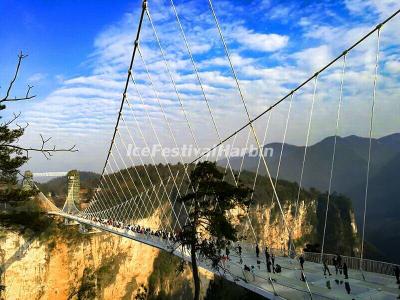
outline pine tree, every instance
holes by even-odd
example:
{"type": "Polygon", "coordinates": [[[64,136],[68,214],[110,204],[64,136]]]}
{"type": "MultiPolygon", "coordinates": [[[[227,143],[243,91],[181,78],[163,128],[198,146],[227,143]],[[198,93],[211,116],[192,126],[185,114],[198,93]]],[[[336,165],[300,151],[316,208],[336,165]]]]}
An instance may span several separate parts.
{"type": "Polygon", "coordinates": [[[192,271],[195,289],[194,299],[198,300],[200,296],[200,281],[198,267],[197,255],[204,257],[212,262],[214,268],[220,268],[220,252],[224,250],[230,243],[237,241],[237,231],[232,219],[229,215],[229,211],[235,208],[241,208],[246,210],[250,204],[250,199],[251,189],[241,186],[235,186],[223,180],[223,175],[217,168],[216,164],[211,162],[200,162],[190,174],[190,192],[179,199],[180,203],[185,203],[189,209],[188,218],[181,232],[178,236],[177,243],[182,246],[190,249],[192,271]]]}

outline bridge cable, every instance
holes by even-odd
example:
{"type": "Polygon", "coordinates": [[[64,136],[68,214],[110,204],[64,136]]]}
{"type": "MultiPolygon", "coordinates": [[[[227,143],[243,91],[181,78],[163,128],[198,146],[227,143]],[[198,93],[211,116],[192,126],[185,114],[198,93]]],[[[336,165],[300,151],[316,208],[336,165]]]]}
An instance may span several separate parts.
{"type": "Polygon", "coordinates": [[[379,62],[380,46],[380,36],[382,24],[378,25],[377,34],[376,56],[375,59],[375,69],[373,83],[373,91],[371,107],[370,116],[369,140],[368,153],[368,157],[366,177],[366,181],[364,203],[363,221],[362,234],[362,238],[360,258],[360,270],[363,271],[364,247],[365,231],[366,219],[366,215],[368,194],[370,171],[371,160],[372,140],[374,120],[375,105],[376,99],[376,94],[378,75],[379,62]]]}
{"type": "MultiPolygon", "coordinates": [[[[162,147],[161,140],[160,142],[159,136],[155,128],[152,120],[145,105],[142,95],[139,90],[136,83],[133,73],[132,72],[131,81],[132,81],[136,91],[143,106],[146,113],[146,116],[151,128],[158,143],[162,147]]],[[[146,147],[149,148],[149,145],[145,136],[140,126],[136,116],[127,97],[126,101],[129,108],[134,119],[136,126],[138,129],[139,133],[142,138],[144,142],[146,147]]],[[[163,182],[163,179],[151,154],[150,157],[160,181],[163,182]]],[[[175,176],[174,175],[168,161],[163,152],[161,154],[166,164],[168,170],[171,176],[175,176]]],[[[125,120],[123,119],[124,124],[132,142],[134,143],[134,140],[132,136],[128,126],[125,120]]],[[[168,198],[168,202],[170,203],[172,211],[177,219],[178,221],[178,217],[176,215],[170,198],[168,198]]],[[[163,185],[164,189],[166,193],[166,187],[163,185]]],[[[182,228],[180,222],[178,227],[182,228]]],[[[151,177],[147,173],[147,176],[151,177]]],[[[173,179],[174,183],[175,181],[174,177],[173,179]]],[[[141,160],[141,156],[139,155],[139,156],[141,160]]]]}
{"type": "MultiPolygon", "coordinates": [[[[159,95],[156,89],[145,60],[140,46],[138,48],[138,52],[142,62],[145,68],[147,76],[153,91],[156,99],[159,106],[165,122],[170,133],[172,139],[175,146],[176,147],[178,148],[178,146],[175,135],[172,130],[170,122],[167,117],[163,106],[160,100],[159,95]]],[[[184,174],[190,181],[190,177],[187,171],[187,168],[184,168],[184,174]]],[[[182,164],[185,165],[182,156],[180,152],[178,152],[179,156],[179,158],[182,164]]],[[[173,178],[173,182],[176,188],[178,188],[174,177],[171,173],[171,175],[173,178]]],[[[180,197],[180,192],[178,189],[177,191],[180,197]]],[[[170,169],[170,167],[168,164],[168,168],[170,169]]],[[[186,207],[184,207],[186,211],[186,207]]]]}
{"type": "MultiPolygon", "coordinates": [[[[253,226],[249,215],[249,210],[246,210],[247,221],[245,222],[248,222],[254,238],[255,244],[258,244],[258,240],[253,226]]],[[[245,155],[243,155],[241,161],[241,163],[237,177],[234,176],[233,179],[235,186],[237,187],[239,182],[239,178],[243,167],[243,163],[245,155]]],[[[231,152],[236,142],[237,135],[234,136],[231,146],[231,152]]],[[[250,135],[251,131],[248,132],[245,149],[247,149],[250,135]]],[[[227,173],[228,163],[228,161],[227,161],[224,172],[223,179],[224,180],[227,173]]],[[[226,156],[230,156],[230,152],[229,154],[226,156]]]]}
{"type": "MultiPolygon", "coordinates": [[[[123,94],[121,102],[117,119],[111,142],[104,166],[100,178],[103,177],[107,163],[114,141],[116,133],[119,123],[121,114],[125,100],[126,95],[128,88],[131,71],[135,57],[138,44],[139,43],[135,42],[131,58],[130,64],[128,70],[128,74],[126,80],[123,94]]],[[[141,12],[138,26],[135,41],[139,40],[141,30],[145,11],[146,9],[147,4],[147,0],[143,0],[142,4],[142,8],[141,12]]]]}
{"type": "MultiPolygon", "coordinates": [[[[120,175],[122,178],[132,198],[134,197],[130,190],[128,185],[125,179],[125,176],[122,175],[120,171],[119,170],[120,175]]],[[[127,171],[128,173],[128,169],[125,163],[122,159],[121,155],[116,143],[115,144],[115,148],[123,163],[125,168],[127,171]]],[[[132,182],[135,188],[138,195],[141,194],[133,180],[132,182]]],[[[111,157],[114,161],[114,163],[117,167],[118,170],[118,166],[113,154],[114,153],[111,153],[111,157]]],[[[120,136],[119,133],[119,129],[118,132],[118,136],[120,136]]],[[[123,188],[120,185],[121,189],[123,188]]]]}
{"type": "Polygon", "coordinates": [[[321,254],[320,263],[324,262],[323,261],[324,249],[325,243],[325,239],[327,223],[328,213],[332,188],[333,177],[333,173],[335,162],[336,154],[337,140],[339,132],[339,127],[340,121],[341,111],[343,100],[343,92],[344,80],[346,69],[346,61],[347,55],[343,55],[343,62],[341,76],[340,87],[340,91],[338,104],[336,118],[336,123],[333,148],[331,160],[331,164],[329,182],[327,200],[325,212],[324,226],[323,231],[323,236],[321,250],[321,254]]]}
{"type": "Polygon", "coordinates": [[[279,157],[277,169],[275,179],[275,188],[277,185],[280,173],[281,164],[284,150],[284,148],[286,141],[287,134],[289,123],[291,112],[294,95],[294,93],[293,92],[290,96],[289,106],[287,115],[286,119],[284,132],[281,147],[279,157]]]}
{"type": "MultiPolygon", "coordinates": [[[[154,187],[153,181],[152,181],[147,169],[141,156],[139,154],[139,158],[144,170],[147,177],[151,185],[154,187]]],[[[122,117],[121,118],[131,138],[134,145],[133,145],[136,149],[136,144],[131,135],[129,129],[125,120],[122,115],[122,117]]],[[[144,189],[146,189],[146,187],[144,184],[144,183],[139,175],[138,171],[135,166],[135,170],[137,173],[137,175],[144,189]]],[[[126,149],[126,146],[124,142],[123,141],[122,136],[118,133],[122,143],[126,149]]],[[[155,213],[155,211],[156,211],[153,205],[153,203],[151,199],[149,198],[150,203],[155,213]]],[[[126,168],[126,165],[124,161],[123,161],[120,153],[117,147],[116,148],[126,168]]],[[[155,195],[161,206],[161,202],[159,198],[158,194],[155,195]]],[[[132,163],[133,163],[132,159],[130,158],[132,163]]],[[[132,177],[131,180],[132,181],[133,181],[132,177]]],[[[160,180],[162,181],[161,177],[160,180]]],[[[128,155],[129,157],[131,156],[129,155],[128,155]]]]}
{"type": "MultiPolygon", "coordinates": [[[[137,92],[146,112],[147,117],[154,134],[156,138],[158,143],[161,145],[158,135],[154,127],[154,125],[149,114],[148,113],[147,109],[145,106],[142,96],[137,87],[136,84],[133,74],[132,75],[131,80],[132,80],[137,92]]],[[[145,136],[140,126],[136,116],[128,99],[129,98],[126,98],[127,104],[129,108],[134,119],[135,123],[144,142],[146,147],[149,148],[149,145],[145,136]]],[[[164,182],[163,181],[162,177],[152,156],[150,156],[150,158],[153,164],[157,174],[160,180],[160,182],[164,182]]],[[[134,140],[132,136],[125,120],[123,119],[126,129],[133,143],[134,143],[134,140]]],[[[168,168],[169,163],[164,154],[162,152],[162,155],[166,163],[168,168]]],[[[147,172],[146,166],[144,165],[142,160],[141,160],[144,167],[146,171],[148,177],[151,182],[151,180],[149,175],[147,172]]],[[[173,206],[170,198],[168,198],[168,200],[171,206],[172,211],[173,210],[173,206]]],[[[172,171],[173,170],[169,169],[171,177],[173,175],[172,171]]],[[[166,192],[166,188],[164,187],[165,192],[166,192]]],[[[140,159],[141,159],[141,156],[139,155],[140,159]]],[[[176,218],[176,213],[175,216],[176,218]]]]}
{"type": "MultiPolygon", "coordinates": [[[[299,184],[296,201],[295,206],[295,211],[294,222],[296,223],[298,220],[298,209],[300,197],[303,181],[304,170],[307,157],[309,141],[313,117],[314,107],[317,93],[318,81],[319,74],[317,72],[315,75],[313,92],[312,99],[308,123],[306,138],[304,149],[302,164],[299,182],[299,184]]],[[[293,224],[292,232],[293,231],[296,224],[293,224]]]]}
{"type": "MultiPolygon", "coordinates": [[[[251,198],[252,201],[254,197],[254,193],[256,186],[257,180],[258,178],[261,161],[261,157],[259,154],[259,157],[255,174],[253,182],[251,198]]],[[[272,113],[274,111],[269,112],[267,120],[266,128],[264,132],[263,141],[263,145],[265,145],[266,139],[268,134],[270,121],[272,117],[272,113]]]]}
{"type": "MultiPolygon", "coordinates": [[[[176,19],[180,29],[181,34],[183,39],[192,65],[195,72],[196,76],[198,82],[205,102],[210,116],[213,124],[214,129],[217,135],[219,141],[218,146],[223,145],[224,141],[223,141],[221,136],[217,125],[208,99],[206,95],[205,91],[199,72],[198,68],[193,56],[192,51],[186,36],[173,0],[170,0],[176,19]]],[[[231,173],[234,178],[235,176],[231,166],[228,155],[226,157],[231,173]]],[[[195,163],[200,158],[196,158],[191,164],[195,163]]],[[[208,151],[209,154],[212,151],[208,151]]]]}
{"type": "MultiPolygon", "coordinates": [[[[133,83],[138,95],[141,102],[144,107],[145,112],[151,128],[158,143],[162,148],[162,145],[152,120],[145,105],[143,98],[138,88],[135,80],[133,74],[132,75],[131,80],[133,83]]],[[[143,139],[145,143],[146,147],[148,147],[148,144],[146,139],[142,131],[135,115],[134,112],[129,104],[128,105],[135,120],[136,124],[143,139]]],[[[167,168],[171,176],[174,176],[171,168],[170,167],[169,163],[163,152],[161,154],[167,166],[167,168]]],[[[159,177],[162,182],[162,178],[152,157],[151,155],[150,157],[155,167],[157,174],[159,177]]],[[[180,196],[179,191],[180,189],[178,187],[178,193],[180,196]]],[[[171,203],[171,199],[168,199],[170,203],[171,203]]],[[[180,222],[179,225],[180,229],[181,227],[180,222]]],[[[185,205],[185,211],[187,212],[185,205]]],[[[173,211],[173,206],[171,208],[173,211]]]]}
{"type": "MultiPolygon", "coordinates": [[[[144,199],[142,199],[141,194],[132,176],[130,171],[123,158],[117,146],[116,148],[116,152],[117,150],[118,155],[123,163],[124,166],[127,171],[129,178],[133,184],[137,192],[140,196],[139,198],[143,204],[144,206],[144,199]]],[[[142,181],[136,168],[137,168],[130,155],[128,153],[128,156],[132,164],[133,169],[135,170],[140,182],[143,187],[143,190],[146,191],[147,189],[142,181]]],[[[120,133],[120,130],[118,130],[118,136],[120,139],[123,145],[126,150],[124,151],[128,151],[125,144],[120,133]]],[[[136,209],[134,212],[134,216],[136,213],[137,208],[138,210],[138,206],[136,202],[136,209]]],[[[150,180],[151,186],[150,188],[154,188],[154,185],[150,180]]],[[[125,123],[124,117],[122,115],[121,118],[124,123],[125,123]]],[[[143,218],[141,214],[140,213],[140,217],[143,218]]],[[[136,147],[135,144],[134,147],[136,147]]],[[[148,195],[147,192],[146,195],[148,195]]]]}
{"type": "MultiPolygon", "coordinates": [[[[146,187],[137,169],[137,167],[130,156],[131,155],[128,155],[131,162],[138,178],[141,184],[142,185],[146,195],[145,199],[149,199],[151,202],[151,198],[148,194],[148,192],[149,188],[146,187]]],[[[122,156],[117,146],[116,148],[118,154],[124,165],[127,170],[130,179],[133,183],[136,186],[136,185],[132,176],[125,162],[122,158],[122,156]]],[[[143,220],[143,216],[144,215],[140,214],[140,209],[139,205],[136,204],[136,209],[135,207],[134,216],[136,213],[138,209],[139,211],[139,215],[143,220]]],[[[149,176],[148,178],[151,185],[150,189],[153,190],[154,192],[156,186],[151,180],[149,176]]],[[[124,142],[122,137],[118,131],[118,135],[125,149],[127,150],[126,144],[124,142]]],[[[146,209],[146,213],[149,213],[147,209],[147,207],[144,201],[146,201],[140,197],[140,199],[143,205],[146,209]]],[[[127,126],[125,120],[123,116],[121,118],[126,127],[127,126]]],[[[147,170],[142,160],[142,164],[145,169],[146,173],[148,171],[147,170]]],[[[136,149],[136,145],[133,140],[132,141],[134,145],[133,145],[136,149]]],[[[140,194],[137,188],[136,188],[138,193],[139,194],[140,194]]],[[[127,128],[129,131],[128,126],[127,128]]]]}
{"type": "MultiPolygon", "coordinates": [[[[124,195],[126,194],[124,193],[122,188],[118,180],[117,182],[120,188],[124,195]]],[[[149,210],[147,208],[147,204],[145,207],[146,211],[146,213],[150,215],[149,210]]],[[[112,171],[115,176],[116,180],[117,180],[115,173],[116,175],[116,173],[113,169],[112,171]]],[[[129,197],[125,197],[126,201],[128,198],[129,197]]],[[[113,154],[111,154],[111,157],[113,157],[113,154]]],[[[118,169],[118,166],[117,167],[118,169]]]]}
{"type": "MultiPolygon", "coordinates": [[[[195,145],[196,149],[199,150],[199,146],[197,140],[190,122],[186,111],[183,104],[182,99],[179,92],[174,78],[171,71],[164,51],[162,46],[155,26],[152,20],[149,9],[147,6],[146,13],[147,15],[153,31],[153,33],[157,42],[161,55],[163,59],[165,68],[169,76],[171,82],[173,86],[183,114],[187,125],[195,145]]],[[[188,175],[187,171],[188,165],[189,164],[185,165],[185,173],[188,175]]],[[[190,184],[190,176],[188,176],[187,175],[189,182],[190,184]]],[[[183,176],[182,181],[184,178],[183,176]]],[[[175,201],[176,203],[176,198],[175,201]]]]}

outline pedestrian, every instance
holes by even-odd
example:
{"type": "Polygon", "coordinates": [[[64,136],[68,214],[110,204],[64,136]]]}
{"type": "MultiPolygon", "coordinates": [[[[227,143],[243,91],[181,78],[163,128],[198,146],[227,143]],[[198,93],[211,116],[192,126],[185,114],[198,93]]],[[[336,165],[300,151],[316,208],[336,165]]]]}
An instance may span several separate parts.
{"type": "Polygon", "coordinates": [[[334,257],[333,260],[333,264],[335,268],[336,275],[338,275],[338,266],[336,257],[334,257]]]}
{"type": "Polygon", "coordinates": [[[275,256],[272,252],[271,256],[271,260],[273,268],[275,265],[275,256]]]}
{"type": "Polygon", "coordinates": [[[268,251],[268,247],[265,247],[265,263],[268,263],[270,256],[268,251]]]}
{"type": "Polygon", "coordinates": [[[267,269],[268,273],[271,273],[271,264],[272,264],[269,258],[267,261],[267,269]]]}
{"type": "Polygon", "coordinates": [[[268,247],[265,247],[265,253],[266,261],[268,261],[270,257],[270,255],[268,251],[268,247]]]}
{"type": "Polygon", "coordinates": [[[305,260],[303,256],[300,256],[299,259],[300,265],[302,270],[304,270],[304,264],[305,260]]]}
{"type": "Polygon", "coordinates": [[[230,251],[228,247],[226,247],[225,251],[226,249],[225,253],[226,251],[226,256],[229,261],[231,259],[229,257],[230,251]]]}
{"type": "Polygon", "coordinates": [[[238,248],[238,251],[240,258],[242,254],[242,246],[241,248],[240,243],[237,248],[238,248]]]}
{"type": "Polygon", "coordinates": [[[343,273],[345,277],[345,279],[348,279],[348,270],[347,265],[345,262],[343,265],[343,273]]]}
{"type": "Polygon", "coordinates": [[[329,276],[331,276],[331,274],[326,261],[324,258],[323,262],[324,272],[324,276],[326,276],[326,272],[328,272],[329,276]]]}
{"type": "Polygon", "coordinates": [[[340,275],[342,272],[341,273],[342,266],[342,258],[340,254],[337,254],[336,259],[339,271],[340,271],[340,275]]]}
{"type": "Polygon", "coordinates": [[[398,265],[397,264],[394,268],[395,277],[396,277],[397,284],[400,284],[400,269],[398,265]]]}
{"type": "Polygon", "coordinates": [[[259,258],[260,249],[259,248],[258,244],[256,244],[256,248],[255,249],[256,253],[256,257],[259,258]]]}

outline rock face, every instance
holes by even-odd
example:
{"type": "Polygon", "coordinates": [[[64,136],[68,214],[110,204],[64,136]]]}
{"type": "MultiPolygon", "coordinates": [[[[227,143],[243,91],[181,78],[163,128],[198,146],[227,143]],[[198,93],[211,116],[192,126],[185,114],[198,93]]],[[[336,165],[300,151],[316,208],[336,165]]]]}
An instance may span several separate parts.
{"type": "Polygon", "coordinates": [[[148,278],[152,274],[154,261],[158,255],[159,250],[124,238],[102,234],[89,235],[75,238],[75,240],[63,241],[58,237],[43,241],[37,238],[26,238],[16,232],[8,232],[1,240],[0,262],[6,267],[2,277],[2,282],[6,287],[3,299],[79,299],[93,299],[90,295],[100,299],[131,299],[142,285],[147,286],[148,278]]]}

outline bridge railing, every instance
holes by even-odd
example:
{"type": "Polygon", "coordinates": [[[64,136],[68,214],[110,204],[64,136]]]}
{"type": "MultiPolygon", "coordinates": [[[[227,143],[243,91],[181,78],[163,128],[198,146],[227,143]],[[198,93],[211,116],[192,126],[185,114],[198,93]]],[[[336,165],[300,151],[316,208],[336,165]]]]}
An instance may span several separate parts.
{"type": "MultiPolygon", "coordinates": [[[[346,263],[348,268],[358,270],[362,270],[368,272],[384,274],[389,275],[394,275],[394,268],[399,265],[394,264],[385,262],[366,259],[362,259],[362,266],[361,263],[361,259],[356,257],[342,256],[342,263],[346,263]]],[[[313,252],[305,252],[303,253],[305,260],[313,262],[320,263],[321,261],[321,254],[313,252]]],[[[328,265],[333,265],[333,262],[336,255],[332,254],[323,254],[323,260],[327,260],[326,261],[328,265]]]]}

